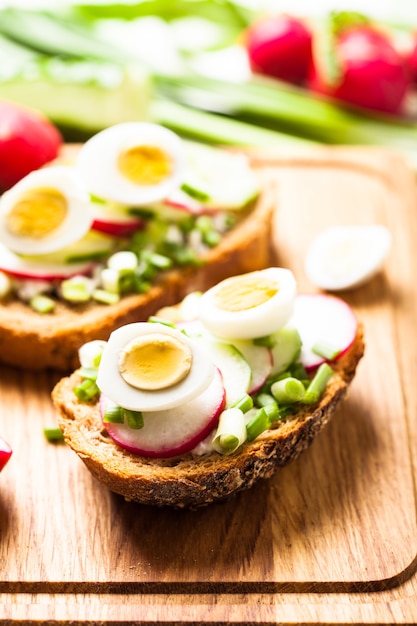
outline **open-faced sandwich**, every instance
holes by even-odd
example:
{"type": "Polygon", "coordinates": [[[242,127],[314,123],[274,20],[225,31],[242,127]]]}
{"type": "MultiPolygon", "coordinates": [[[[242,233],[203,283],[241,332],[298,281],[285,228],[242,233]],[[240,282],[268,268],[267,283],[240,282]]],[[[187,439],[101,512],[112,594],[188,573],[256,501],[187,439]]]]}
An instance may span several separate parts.
{"type": "Polygon", "coordinates": [[[225,279],[205,292],[189,294],[178,306],[164,308],[148,321],[126,325],[113,332],[107,342],[88,342],[79,351],[81,367],[56,385],[52,394],[65,440],[80,457],[94,476],[111,490],[130,500],[151,505],[195,508],[220,500],[249,487],[261,478],[270,477],[276,469],[297,457],[313,440],[330,418],[346,394],[364,350],[363,329],[349,305],[342,299],[322,294],[297,294],[296,282],[290,270],[277,267],[269,268],[225,279]]]}
{"type": "Polygon", "coordinates": [[[107,339],[112,331],[121,325],[146,319],[160,307],[178,302],[192,289],[204,290],[229,275],[266,267],[270,261],[269,235],[276,199],[273,182],[262,180],[245,155],[184,141],[164,127],[144,122],[118,124],[98,133],[84,144],[66,150],[60,160],[30,173],[3,194],[0,200],[0,362],[28,369],[52,368],[68,372],[78,365],[78,347],[94,339],[107,339]]]}

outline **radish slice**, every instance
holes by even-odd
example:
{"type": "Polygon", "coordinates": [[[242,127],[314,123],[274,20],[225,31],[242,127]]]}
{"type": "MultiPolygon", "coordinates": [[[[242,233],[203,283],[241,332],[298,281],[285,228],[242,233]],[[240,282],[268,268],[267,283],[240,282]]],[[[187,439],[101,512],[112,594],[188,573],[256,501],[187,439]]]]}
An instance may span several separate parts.
{"type": "Polygon", "coordinates": [[[92,271],[94,265],[91,261],[87,261],[78,263],[54,263],[42,262],[38,256],[35,260],[29,257],[22,257],[15,254],[6,247],[0,244],[0,270],[17,278],[26,279],[37,279],[50,281],[63,279],[80,274],[86,274],[92,271]]]}
{"type": "Polygon", "coordinates": [[[121,236],[128,235],[143,227],[144,223],[142,219],[131,215],[125,207],[120,205],[107,203],[99,203],[97,202],[93,204],[93,221],[92,228],[97,231],[116,236],[121,236]]]}
{"type": "Polygon", "coordinates": [[[0,436],[0,471],[4,468],[10,458],[12,454],[12,450],[8,443],[3,439],[0,436]]]}
{"type": "MultiPolygon", "coordinates": [[[[140,429],[132,429],[125,424],[111,423],[104,423],[111,438],[123,448],[133,453],[150,457],[166,458],[184,454],[188,452],[209,435],[216,425],[220,414],[224,407],[225,401],[225,392],[220,373],[218,369],[211,384],[203,393],[187,403],[175,408],[168,410],[149,412],[143,412],[144,427],[140,429]]],[[[106,403],[111,401],[102,397],[101,410],[103,415],[106,403]]]]}
{"type": "Polygon", "coordinates": [[[336,291],[359,286],[372,277],[380,270],[389,252],[391,245],[391,232],[383,225],[370,225],[368,226],[337,226],[328,228],[316,237],[308,250],[305,261],[305,270],[311,281],[317,286],[323,289],[336,291]]]}
{"type": "Polygon", "coordinates": [[[344,354],[354,342],[357,331],[357,320],[351,307],[343,300],[334,296],[322,294],[301,294],[296,297],[293,316],[290,322],[299,332],[302,342],[300,359],[307,370],[315,368],[327,360],[334,360],[344,354]],[[332,359],[326,358],[315,353],[312,348],[319,345],[325,345],[338,354],[332,359]]]}

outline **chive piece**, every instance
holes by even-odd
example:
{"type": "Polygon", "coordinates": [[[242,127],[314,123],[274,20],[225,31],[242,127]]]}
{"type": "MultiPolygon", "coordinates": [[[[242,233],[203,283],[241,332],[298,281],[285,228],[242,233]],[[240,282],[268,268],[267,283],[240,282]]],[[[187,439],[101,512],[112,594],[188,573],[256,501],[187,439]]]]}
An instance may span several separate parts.
{"type": "Polygon", "coordinates": [[[47,296],[39,294],[30,299],[30,306],[37,312],[42,314],[49,313],[53,311],[55,307],[55,303],[52,299],[47,296]]]}
{"type": "Polygon", "coordinates": [[[148,322],[153,323],[159,323],[172,328],[175,328],[175,324],[169,321],[159,317],[155,316],[151,316],[148,318],[148,322]]]}
{"type": "Polygon", "coordinates": [[[90,367],[81,367],[78,371],[79,375],[84,379],[88,379],[91,380],[96,381],[98,375],[98,371],[96,368],[90,367]]]}
{"type": "Polygon", "coordinates": [[[281,417],[280,411],[277,403],[273,402],[268,404],[261,408],[263,408],[263,409],[266,413],[270,422],[271,423],[272,423],[280,419],[281,417]]]}
{"type": "Polygon", "coordinates": [[[238,447],[239,443],[239,438],[234,435],[230,434],[226,435],[220,435],[219,439],[219,443],[221,447],[224,451],[233,451],[238,447]]]}
{"type": "Polygon", "coordinates": [[[263,393],[259,393],[256,397],[256,405],[260,407],[262,407],[266,406],[270,404],[276,404],[276,401],[274,397],[268,393],[262,392],[263,393]]]}
{"type": "Polygon", "coordinates": [[[139,429],[143,428],[144,424],[142,412],[138,411],[124,409],[123,414],[126,419],[128,426],[133,429],[139,429]]]}
{"type": "Polygon", "coordinates": [[[84,379],[79,385],[74,388],[74,392],[78,399],[83,402],[92,400],[98,396],[100,392],[95,381],[90,379],[84,379]]]}
{"type": "Polygon", "coordinates": [[[143,251],[142,257],[152,265],[156,268],[161,269],[169,269],[172,265],[172,260],[168,257],[164,255],[155,252],[143,251]]]}
{"type": "Polygon", "coordinates": [[[120,300],[120,295],[117,293],[112,293],[103,289],[95,289],[92,294],[94,300],[103,304],[117,304],[120,300]]]}
{"type": "Polygon", "coordinates": [[[305,388],[301,381],[292,377],[288,377],[282,380],[278,380],[271,385],[271,392],[272,394],[279,404],[288,404],[302,400],[305,394],[305,388]]]}
{"type": "Polygon", "coordinates": [[[330,344],[326,342],[320,341],[313,345],[312,350],[315,354],[324,358],[329,361],[334,360],[340,354],[341,350],[330,344]]]}
{"type": "Polygon", "coordinates": [[[90,300],[90,292],[89,285],[86,280],[81,277],[75,278],[71,278],[63,281],[61,285],[62,293],[64,299],[69,301],[76,302],[84,302],[90,300]]]}
{"type": "Polygon", "coordinates": [[[246,413],[248,411],[253,408],[253,401],[252,397],[248,394],[245,394],[243,397],[233,403],[230,407],[231,408],[236,408],[241,409],[242,413],[246,413]]]}
{"type": "Polygon", "coordinates": [[[54,443],[62,442],[64,441],[64,437],[62,432],[60,428],[58,427],[45,427],[43,430],[44,435],[49,442],[54,443]]]}
{"type": "Polygon", "coordinates": [[[207,246],[212,247],[217,246],[221,239],[221,237],[220,233],[213,229],[203,233],[203,241],[207,246]]]}
{"type": "Polygon", "coordinates": [[[181,190],[189,196],[202,202],[208,201],[210,199],[210,195],[204,191],[200,189],[198,189],[192,185],[186,182],[181,184],[181,190]]]}
{"type": "Polygon", "coordinates": [[[124,419],[123,410],[120,406],[114,405],[109,404],[104,411],[103,417],[103,421],[107,423],[119,423],[124,424],[124,419]]]}
{"type": "Polygon", "coordinates": [[[302,402],[309,403],[313,403],[317,401],[323,393],[328,382],[334,373],[333,369],[326,363],[324,363],[319,366],[313,378],[305,391],[305,395],[302,402]]]}
{"type": "Polygon", "coordinates": [[[269,428],[271,424],[268,414],[263,406],[258,410],[250,421],[246,424],[247,440],[252,441],[257,438],[260,434],[269,428]]]}

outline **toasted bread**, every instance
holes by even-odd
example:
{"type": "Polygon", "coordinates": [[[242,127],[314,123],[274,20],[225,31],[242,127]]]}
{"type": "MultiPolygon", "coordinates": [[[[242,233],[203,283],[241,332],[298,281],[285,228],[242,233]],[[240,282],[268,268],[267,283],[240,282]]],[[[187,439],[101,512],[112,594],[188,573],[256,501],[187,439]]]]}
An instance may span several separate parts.
{"type": "Polygon", "coordinates": [[[204,290],[228,276],[266,267],[270,259],[270,235],[272,219],[277,202],[274,182],[263,179],[261,194],[246,211],[235,227],[225,235],[220,243],[209,251],[203,259],[203,265],[196,267],[187,267],[164,273],[146,294],[127,295],[117,304],[105,305],[94,302],[74,305],[58,302],[53,312],[43,315],[35,312],[29,306],[12,296],[0,304],[0,362],[23,369],[40,370],[49,368],[70,373],[78,364],[78,349],[83,343],[95,339],[107,339],[112,331],[122,325],[135,321],[144,321],[159,308],[179,302],[190,290],[204,290]]]}
{"type": "Polygon", "coordinates": [[[77,372],[61,380],[54,389],[52,396],[59,415],[59,423],[67,443],[81,458],[94,477],[112,491],[123,496],[128,500],[150,505],[184,508],[196,508],[225,499],[235,493],[251,487],[260,479],[268,478],[280,467],[290,462],[309,446],[332,416],[347,392],[364,351],[363,327],[359,324],[355,341],[346,353],[332,365],[335,373],[321,398],[316,405],[301,405],[297,412],[278,423],[277,427],[264,433],[252,442],[247,442],[232,455],[224,456],[214,452],[200,456],[189,454],[169,459],[152,459],[134,455],[119,447],[107,434],[103,426],[98,402],[83,403],[78,400],[72,390],[81,381],[77,372]]]}

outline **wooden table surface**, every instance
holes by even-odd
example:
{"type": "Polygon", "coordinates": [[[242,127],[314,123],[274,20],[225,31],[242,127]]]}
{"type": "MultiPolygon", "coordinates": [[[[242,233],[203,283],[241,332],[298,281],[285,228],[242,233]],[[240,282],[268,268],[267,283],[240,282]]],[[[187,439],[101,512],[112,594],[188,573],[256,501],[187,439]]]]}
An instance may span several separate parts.
{"type": "Polygon", "coordinates": [[[311,238],[329,224],[386,224],[393,234],[393,247],[382,272],[364,286],[342,294],[365,324],[366,351],[347,400],[320,436],[299,459],[253,489],[226,502],[196,512],[164,510],[132,504],[107,491],[91,477],[80,460],[67,446],[47,443],[42,430],[56,421],[49,394],[58,375],[52,372],[37,374],[21,373],[9,368],[0,369],[0,432],[15,449],[12,458],[0,476],[0,624],[54,623],[121,624],[125,623],[200,624],[409,624],[417,622],[417,538],[415,484],[417,476],[417,343],[415,334],[417,315],[417,196],[414,176],[399,156],[376,150],[325,148],[287,155],[276,151],[254,153],[254,162],[279,182],[279,199],[272,236],[277,264],[293,268],[301,291],[314,291],[304,272],[304,256],[311,238]]]}

